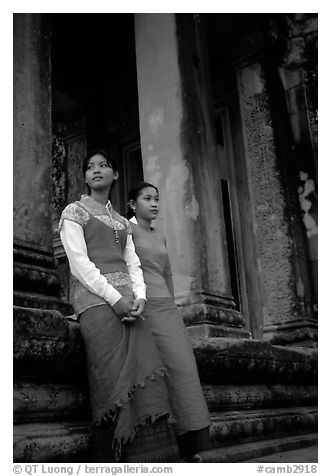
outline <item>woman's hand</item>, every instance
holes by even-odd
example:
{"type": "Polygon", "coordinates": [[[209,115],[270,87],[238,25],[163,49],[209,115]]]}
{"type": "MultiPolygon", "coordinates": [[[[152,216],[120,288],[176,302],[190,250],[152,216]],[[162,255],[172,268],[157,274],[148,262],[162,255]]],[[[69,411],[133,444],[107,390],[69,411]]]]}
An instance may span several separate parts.
{"type": "Polygon", "coordinates": [[[144,320],[144,317],[142,315],[145,305],[146,302],[145,299],[135,299],[133,306],[133,308],[131,312],[131,316],[138,317],[143,320],[144,320]]]}
{"type": "Polygon", "coordinates": [[[112,307],[114,311],[123,323],[132,323],[136,321],[136,317],[132,315],[131,314],[133,308],[129,303],[124,297],[121,297],[112,307]]]}

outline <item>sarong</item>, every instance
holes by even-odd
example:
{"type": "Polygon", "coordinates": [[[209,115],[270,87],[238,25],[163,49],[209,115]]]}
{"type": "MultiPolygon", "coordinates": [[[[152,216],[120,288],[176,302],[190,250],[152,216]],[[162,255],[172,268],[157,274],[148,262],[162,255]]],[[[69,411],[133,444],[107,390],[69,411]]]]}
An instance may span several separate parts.
{"type": "Polygon", "coordinates": [[[175,421],[175,430],[178,435],[191,431],[203,429],[210,426],[210,416],[201,386],[190,337],[173,298],[161,297],[149,297],[144,310],[144,315],[150,327],[167,371],[167,383],[171,407],[175,421]]]}
{"type": "MultiPolygon", "coordinates": [[[[153,338],[150,327],[146,321],[138,319],[134,324],[124,325],[108,303],[93,307],[80,314],[80,327],[85,345],[93,424],[104,428],[105,423],[108,434],[111,427],[111,436],[112,446],[109,450],[114,455],[115,461],[120,459],[122,446],[132,441],[138,430],[152,424],[161,417],[169,417],[171,413],[167,389],[165,381],[166,369],[163,363],[153,338]]],[[[122,295],[132,301],[132,290],[126,287],[116,287],[122,295]]]]}

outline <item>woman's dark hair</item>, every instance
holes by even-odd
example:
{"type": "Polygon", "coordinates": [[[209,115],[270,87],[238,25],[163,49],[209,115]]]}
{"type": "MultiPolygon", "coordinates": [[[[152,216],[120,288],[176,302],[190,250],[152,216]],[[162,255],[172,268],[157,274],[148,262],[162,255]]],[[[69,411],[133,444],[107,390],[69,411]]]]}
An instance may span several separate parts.
{"type": "Polygon", "coordinates": [[[96,149],[95,149],[88,151],[84,159],[82,168],[84,177],[87,170],[88,164],[91,157],[98,154],[104,157],[109,165],[113,168],[114,172],[119,170],[118,163],[115,157],[105,150],[100,148],[96,149]]]}
{"type": "MultiPolygon", "coordinates": [[[[106,160],[108,164],[114,171],[114,172],[119,171],[119,168],[117,160],[114,156],[104,149],[100,148],[99,148],[88,151],[84,159],[82,167],[83,174],[84,178],[88,167],[89,161],[93,156],[98,154],[99,155],[103,156],[106,160]]],[[[114,181],[111,187],[110,191],[110,193],[112,189],[116,182],[114,181]]],[[[88,185],[87,186],[88,192],[90,195],[90,189],[88,185]]]]}
{"type": "MultiPolygon", "coordinates": [[[[142,181],[141,181],[139,182],[138,182],[134,185],[131,188],[128,195],[128,202],[132,201],[136,201],[136,200],[140,194],[141,191],[145,188],[150,187],[154,188],[157,192],[159,195],[159,191],[158,188],[154,185],[150,183],[142,181]]],[[[127,218],[130,219],[133,215],[134,217],[134,213],[133,211],[129,204],[128,203],[127,218]]]]}

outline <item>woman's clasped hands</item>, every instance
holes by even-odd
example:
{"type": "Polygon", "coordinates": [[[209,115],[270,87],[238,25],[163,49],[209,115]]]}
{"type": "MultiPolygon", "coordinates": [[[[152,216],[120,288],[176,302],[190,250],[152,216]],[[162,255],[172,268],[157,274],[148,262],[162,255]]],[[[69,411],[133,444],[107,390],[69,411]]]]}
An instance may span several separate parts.
{"type": "Polygon", "coordinates": [[[137,319],[145,320],[142,315],[145,305],[145,299],[135,299],[133,305],[128,302],[124,297],[121,297],[112,307],[114,311],[120,319],[123,324],[131,324],[135,323],[137,319]]]}

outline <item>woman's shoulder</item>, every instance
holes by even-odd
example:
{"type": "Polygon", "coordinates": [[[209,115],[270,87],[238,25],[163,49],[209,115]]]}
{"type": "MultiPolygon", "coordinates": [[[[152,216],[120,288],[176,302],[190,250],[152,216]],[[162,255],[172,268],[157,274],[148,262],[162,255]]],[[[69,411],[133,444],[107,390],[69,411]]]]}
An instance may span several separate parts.
{"type": "Polygon", "coordinates": [[[126,218],[121,215],[115,210],[113,208],[112,213],[112,215],[114,219],[115,219],[120,223],[125,226],[129,233],[132,233],[131,224],[126,218]]]}
{"type": "Polygon", "coordinates": [[[74,202],[70,203],[66,206],[62,212],[59,224],[59,229],[61,229],[64,220],[68,220],[77,223],[83,227],[85,227],[89,220],[90,216],[86,209],[81,205],[79,201],[74,202]]]}
{"type": "Polygon", "coordinates": [[[157,234],[161,242],[162,241],[166,246],[166,237],[163,231],[160,230],[156,228],[155,231],[157,234]]]}

